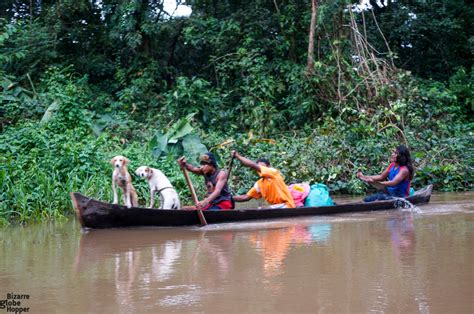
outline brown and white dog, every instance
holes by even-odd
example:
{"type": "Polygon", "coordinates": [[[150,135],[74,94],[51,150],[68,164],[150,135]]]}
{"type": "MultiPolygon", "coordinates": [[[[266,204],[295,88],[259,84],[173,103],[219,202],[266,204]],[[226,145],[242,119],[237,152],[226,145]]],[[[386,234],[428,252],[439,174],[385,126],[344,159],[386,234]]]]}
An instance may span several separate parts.
{"type": "Polygon", "coordinates": [[[146,166],[141,166],[136,170],[136,174],[141,177],[146,179],[148,181],[150,189],[150,204],[149,208],[154,208],[154,196],[157,191],[160,195],[160,209],[180,209],[180,203],[179,196],[167,177],[159,170],[146,166]]]}
{"type": "Polygon", "coordinates": [[[125,206],[129,208],[138,206],[138,199],[137,194],[132,184],[132,180],[130,175],[127,169],[127,165],[130,161],[126,157],[119,155],[112,158],[110,162],[114,167],[112,179],[113,201],[114,204],[118,204],[118,196],[116,186],[117,185],[121,188],[123,201],[125,206]]]}

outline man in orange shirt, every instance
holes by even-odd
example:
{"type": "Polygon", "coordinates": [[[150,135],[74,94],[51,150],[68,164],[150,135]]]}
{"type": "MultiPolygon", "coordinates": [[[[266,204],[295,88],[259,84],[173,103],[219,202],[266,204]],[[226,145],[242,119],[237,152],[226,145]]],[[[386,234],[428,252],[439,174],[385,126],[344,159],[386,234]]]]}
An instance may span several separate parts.
{"type": "Polygon", "coordinates": [[[242,156],[237,152],[233,150],[232,155],[240,161],[243,165],[255,170],[261,178],[254,185],[245,195],[239,195],[234,197],[234,201],[239,202],[247,201],[253,198],[258,199],[262,197],[269,203],[271,208],[295,208],[295,203],[284,181],[282,176],[278,170],[270,167],[270,163],[267,159],[263,158],[258,159],[256,162],[242,156]]]}

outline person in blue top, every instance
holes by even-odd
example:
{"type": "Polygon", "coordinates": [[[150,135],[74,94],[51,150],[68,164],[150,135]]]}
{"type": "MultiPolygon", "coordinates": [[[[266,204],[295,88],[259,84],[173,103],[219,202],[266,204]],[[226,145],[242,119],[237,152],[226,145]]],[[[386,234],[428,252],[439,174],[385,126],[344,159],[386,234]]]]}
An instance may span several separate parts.
{"type": "Polygon", "coordinates": [[[414,172],[409,151],[407,147],[403,145],[399,145],[393,152],[391,156],[391,164],[379,175],[369,176],[363,175],[360,171],[357,173],[357,177],[362,180],[382,191],[372,195],[370,195],[364,198],[364,202],[370,202],[378,200],[384,200],[391,199],[395,197],[400,197],[404,198],[409,196],[411,182],[413,178],[414,172]]]}

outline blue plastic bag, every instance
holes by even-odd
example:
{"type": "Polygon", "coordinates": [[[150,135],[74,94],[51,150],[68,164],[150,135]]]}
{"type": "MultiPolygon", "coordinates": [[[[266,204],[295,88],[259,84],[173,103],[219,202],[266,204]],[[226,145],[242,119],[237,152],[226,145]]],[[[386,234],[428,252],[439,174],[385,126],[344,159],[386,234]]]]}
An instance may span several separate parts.
{"type": "Polygon", "coordinates": [[[317,183],[311,186],[309,194],[305,201],[305,207],[329,206],[333,206],[335,204],[334,203],[329,194],[329,190],[327,186],[323,184],[317,183]]]}

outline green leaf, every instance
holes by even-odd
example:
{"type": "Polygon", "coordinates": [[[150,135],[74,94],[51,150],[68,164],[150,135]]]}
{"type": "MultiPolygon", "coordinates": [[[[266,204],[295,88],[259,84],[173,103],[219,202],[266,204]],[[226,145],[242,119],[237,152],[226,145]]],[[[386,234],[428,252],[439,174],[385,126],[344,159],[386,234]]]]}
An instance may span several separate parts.
{"type": "Polygon", "coordinates": [[[190,114],[186,117],[181,119],[173,125],[167,133],[168,138],[168,142],[173,144],[177,143],[179,139],[191,133],[195,129],[191,126],[190,122],[196,113],[191,113],[193,114],[190,114]]]}
{"type": "Polygon", "coordinates": [[[104,127],[103,125],[95,123],[95,124],[92,125],[92,129],[94,133],[96,136],[100,136],[102,134],[104,127]]]}
{"type": "Polygon", "coordinates": [[[151,149],[155,157],[159,157],[162,153],[167,153],[168,151],[167,147],[168,143],[168,135],[164,134],[160,131],[157,132],[157,133],[152,139],[149,144],[149,146],[151,149]]]}
{"type": "Polygon", "coordinates": [[[205,145],[202,144],[198,135],[192,134],[188,134],[190,135],[185,136],[182,141],[182,145],[184,152],[185,156],[190,159],[192,159],[199,155],[208,151],[205,145]]]}
{"type": "Polygon", "coordinates": [[[53,117],[56,111],[59,110],[59,103],[55,101],[47,108],[40,122],[42,124],[48,123],[53,117]]]}

